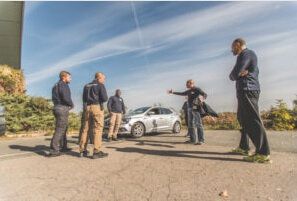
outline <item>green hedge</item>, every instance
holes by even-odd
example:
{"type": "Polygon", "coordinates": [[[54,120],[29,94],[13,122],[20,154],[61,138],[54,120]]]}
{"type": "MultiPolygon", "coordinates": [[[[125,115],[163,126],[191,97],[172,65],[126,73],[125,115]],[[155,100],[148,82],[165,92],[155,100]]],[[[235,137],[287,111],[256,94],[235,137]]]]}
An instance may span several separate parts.
{"type": "MultiPolygon", "coordinates": [[[[7,126],[8,131],[15,133],[21,132],[36,131],[45,131],[49,132],[54,130],[54,116],[52,110],[53,106],[51,101],[41,97],[33,97],[25,95],[21,95],[2,93],[4,94],[0,94],[0,103],[5,109],[5,115],[7,126]]],[[[70,113],[69,122],[69,131],[78,130],[80,126],[80,116],[74,113],[70,113]]]]}

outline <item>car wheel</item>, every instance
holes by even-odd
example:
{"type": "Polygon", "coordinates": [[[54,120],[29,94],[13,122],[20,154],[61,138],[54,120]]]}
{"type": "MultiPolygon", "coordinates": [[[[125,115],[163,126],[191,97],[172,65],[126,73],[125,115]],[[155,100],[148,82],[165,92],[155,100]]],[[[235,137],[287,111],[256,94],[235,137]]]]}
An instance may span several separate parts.
{"type": "Polygon", "coordinates": [[[175,123],[173,127],[173,133],[180,133],[181,130],[181,126],[180,122],[175,122],[175,123]]]}
{"type": "Polygon", "coordinates": [[[136,138],[141,137],[145,134],[145,128],[143,124],[139,122],[136,123],[132,126],[131,133],[133,137],[138,137],[136,138]]]}

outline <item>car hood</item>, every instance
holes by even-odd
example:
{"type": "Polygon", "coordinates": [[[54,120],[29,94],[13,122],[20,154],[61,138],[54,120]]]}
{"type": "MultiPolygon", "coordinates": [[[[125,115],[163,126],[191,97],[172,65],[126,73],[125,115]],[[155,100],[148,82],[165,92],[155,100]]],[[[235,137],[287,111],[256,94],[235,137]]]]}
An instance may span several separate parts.
{"type": "MultiPolygon", "coordinates": [[[[145,115],[143,114],[141,114],[133,115],[127,114],[123,116],[123,119],[140,118],[141,118],[145,115]]],[[[110,117],[108,117],[104,119],[106,120],[104,121],[109,121],[110,119],[110,117]]]]}
{"type": "Polygon", "coordinates": [[[130,115],[132,114],[128,114],[124,115],[124,118],[140,118],[144,116],[144,114],[130,115]]]}

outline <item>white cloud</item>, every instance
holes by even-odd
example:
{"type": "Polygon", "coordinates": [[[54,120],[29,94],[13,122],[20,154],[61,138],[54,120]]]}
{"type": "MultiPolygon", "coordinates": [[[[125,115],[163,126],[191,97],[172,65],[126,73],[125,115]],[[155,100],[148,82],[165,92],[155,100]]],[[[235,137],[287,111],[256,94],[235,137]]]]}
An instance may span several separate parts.
{"type": "MultiPolygon", "coordinates": [[[[208,35],[218,35],[221,41],[211,40],[195,47],[185,47],[180,58],[174,58],[170,61],[164,60],[153,61],[144,69],[135,68],[135,72],[128,73],[126,78],[119,79],[118,83],[122,88],[127,105],[131,108],[160,102],[174,107],[179,108],[183,102],[184,98],[166,95],[166,89],[172,88],[179,90],[184,90],[185,81],[190,78],[195,79],[200,87],[209,94],[208,102],[219,111],[235,111],[236,105],[234,84],[227,78],[236,59],[230,55],[224,57],[231,47],[228,40],[233,39],[234,35],[246,33],[248,43],[258,54],[259,58],[260,76],[263,92],[260,99],[261,107],[273,104],[275,98],[284,98],[288,101],[295,97],[287,95],[295,91],[296,81],[290,78],[296,76],[295,64],[297,40],[296,36],[297,30],[270,29],[275,21],[271,16],[265,21],[258,23],[257,17],[270,14],[276,10],[271,5],[280,5],[275,2],[269,3],[229,3],[204,10],[190,13],[154,23],[141,29],[141,40],[146,42],[139,42],[139,30],[134,30],[107,40],[97,42],[91,47],[80,51],[48,66],[42,70],[27,76],[29,84],[37,82],[55,74],[62,69],[76,67],[85,63],[131,52],[139,53],[139,55],[150,54],[162,50],[180,42],[208,35]],[[255,21],[252,25],[242,26],[247,21],[255,21]],[[260,26],[265,25],[260,30],[260,26]],[[266,28],[267,32],[263,32],[266,28]]],[[[286,26],[280,23],[280,27],[286,26]]]]}
{"type": "MultiPolygon", "coordinates": [[[[164,42],[171,43],[197,36],[212,30],[216,30],[220,28],[238,24],[243,21],[254,17],[260,13],[268,12],[265,8],[269,3],[229,3],[201,11],[191,13],[150,25],[146,27],[142,28],[143,40],[145,40],[149,47],[159,46],[159,44],[163,44],[164,42]],[[234,16],[238,16],[235,19],[234,16]]],[[[94,58],[105,58],[112,53],[116,55],[121,54],[122,50],[125,53],[131,51],[148,49],[145,47],[139,47],[139,42],[134,39],[138,37],[138,30],[135,30],[108,40],[99,42],[92,47],[86,49],[78,52],[62,60],[52,64],[37,72],[27,75],[27,80],[29,84],[42,80],[47,77],[52,76],[62,69],[74,67],[87,62],[94,61],[94,58]]]]}

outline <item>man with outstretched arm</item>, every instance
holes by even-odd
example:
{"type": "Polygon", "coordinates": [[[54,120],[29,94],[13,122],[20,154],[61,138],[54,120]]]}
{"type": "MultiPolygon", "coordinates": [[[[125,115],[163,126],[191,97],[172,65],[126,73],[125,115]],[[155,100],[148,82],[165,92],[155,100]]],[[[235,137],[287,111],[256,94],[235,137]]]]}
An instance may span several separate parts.
{"type": "Polygon", "coordinates": [[[241,133],[241,138],[240,142],[239,147],[232,151],[243,154],[248,154],[249,148],[249,141],[248,137],[251,139],[256,149],[255,154],[243,158],[245,161],[254,162],[264,163],[269,161],[270,150],[266,133],[265,129],[260,117],[258,104],[260,92],[260,86],[258,78],[259,72],[257,61],[257,57],[255,53],[251,50],[246,47],[246,43],[242,38],[238,38],[233,41],[231,48],[232,48],[233,55],[237,56],[237,60],[235,65],[229,76],[230,80],[235,81],[236,83],[236,91],[238,103],[238,107],[237,114],[238,120],[242,128],[241,133]]]}
{"type": "Polygon", "coordinates": [[[195,103],[197,98],[201,98],[206,99],[207,95],[206,93],[199,88],[195,86],[194,81],[191,79],[186,82],[186,86],[188,90],[183,92],[174,92],[172,89],[168,91],[169,94],[173,94],[183,96],[187,96],[188,98],[188,129],[190,137],[190,142],[191,142],[196,145],[200,145],[204,143],[204,134],[202,120],[198,109],[194,105],[194,101],[195,103]]]}

